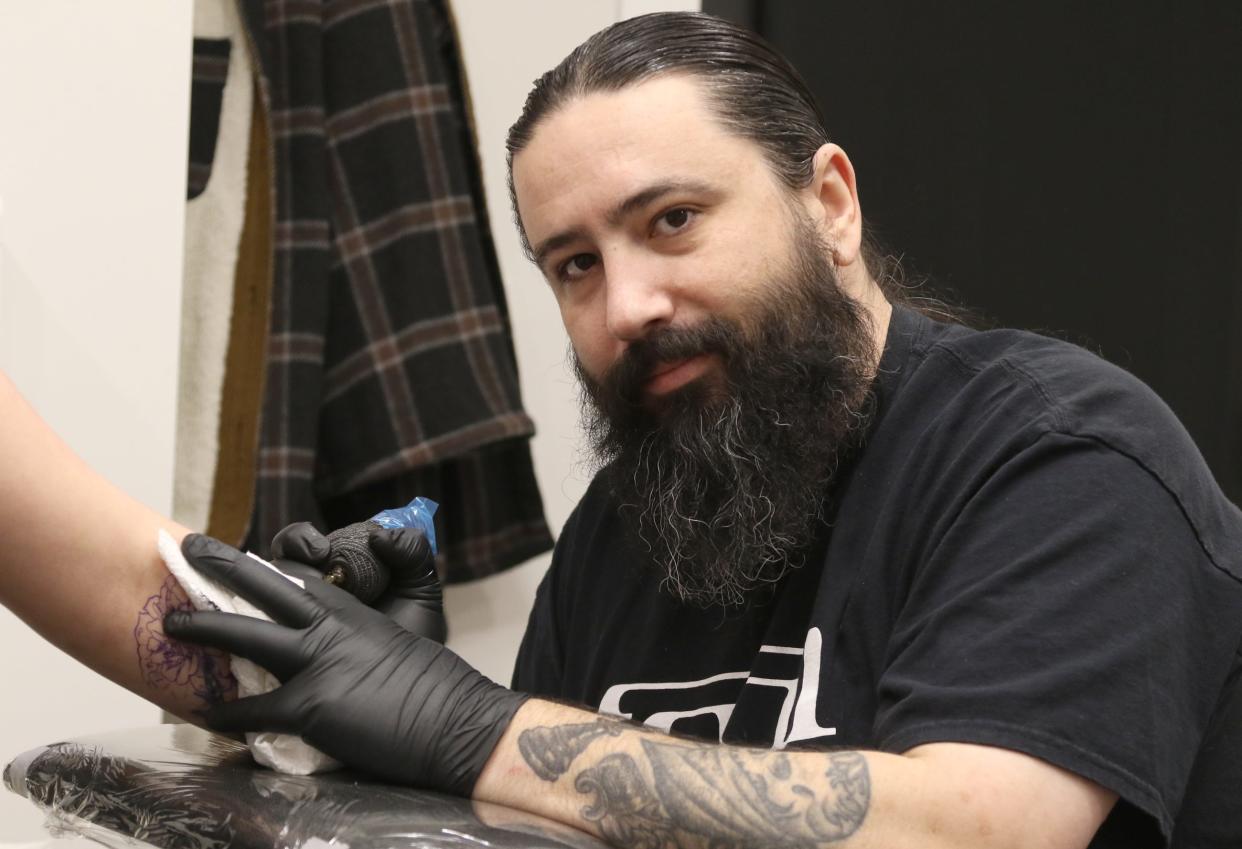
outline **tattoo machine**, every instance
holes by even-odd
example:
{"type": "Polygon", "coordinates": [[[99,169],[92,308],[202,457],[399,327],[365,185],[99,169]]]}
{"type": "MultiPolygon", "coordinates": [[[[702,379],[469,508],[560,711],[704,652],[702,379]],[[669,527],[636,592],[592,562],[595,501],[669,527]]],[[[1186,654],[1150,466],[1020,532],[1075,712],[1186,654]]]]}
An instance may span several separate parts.
{"type": "Polygon", "coordinates": [[[422,530],[433,556],[437,551],[433,517],[438,505],[435,501],[417,496],[406,506],[382,511],[366,521],[355,523],[331,532],[327,537],[331,546],[328,571],[324,575],[325,581],[341,587],[369,605],[382,594],[389,581],[388,569],[377,559],[369,547],[368,540],[372,528],[416,528],[422,530]]]}

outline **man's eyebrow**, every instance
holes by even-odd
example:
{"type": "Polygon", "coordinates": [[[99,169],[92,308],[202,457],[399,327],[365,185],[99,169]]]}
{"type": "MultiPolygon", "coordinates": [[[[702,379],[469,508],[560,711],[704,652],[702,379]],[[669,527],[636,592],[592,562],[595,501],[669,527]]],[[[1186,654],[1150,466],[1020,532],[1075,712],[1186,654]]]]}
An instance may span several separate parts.
{"type": "Polygon", "coordinates": [[[689,179],[659,182],[636,192],[619,203],[607,214],[606,221],[613,226],[617,226],[629,214],[650,204],[666,195],[678,192],[695,193],[701,194],[713,192],[714,188],[705,182],[689,179]]]}
{"type": "MultiPolygon", "coordinates": [[[[610,226],[617,226],[627,216],[636,210],[640,209],[669,194],[680,192],[703,194],[715,193],[716,189],[707,183],[697,180],[688,179],[662,181],[642,189],[627,197],[612,208],[604,218],[610,226]]],[[[539,243],[532,252],[532,258],[537,266],[542,268],[547,256],[554,251],[582,237],[584,232],[577,228],[572,228],[551,236],[539,243]]]]}

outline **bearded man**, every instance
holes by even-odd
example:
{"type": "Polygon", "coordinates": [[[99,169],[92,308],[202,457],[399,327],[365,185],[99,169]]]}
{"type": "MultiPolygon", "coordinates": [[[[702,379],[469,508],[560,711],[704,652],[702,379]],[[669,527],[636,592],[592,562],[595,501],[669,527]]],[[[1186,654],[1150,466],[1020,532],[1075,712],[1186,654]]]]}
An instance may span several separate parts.
{"type": "Polygon", "coordinates": [[[292,731],[345,763],[388,779],[504,803],[560,820],[625,846],[1060,847],[1237,847],[1242,839],[1242,515],[1224,497],[1173,414],[1134,378],[1071,345],[1016,331],[970,331],[911,299],[866,246],[857,181],[846,152],[829,141],[812,97],[794,70],[753,34],[704,15],[637,17],[596,34],[538,82],[509,138],[513,203],[526,243],[558,302],[583,384],[587,425],[601,469],[560,537],[552,567],[541,585],[510,690],[488,681],[450,652],[323,581],[299,588],[214,540],[190,534],[182,548],[198,569],[264,608],[276,625],[211,612],[168,614],[167,634],[251,658],[283,680],[271,694],[205,706],[204,720],[218,730],[292,731]]]}

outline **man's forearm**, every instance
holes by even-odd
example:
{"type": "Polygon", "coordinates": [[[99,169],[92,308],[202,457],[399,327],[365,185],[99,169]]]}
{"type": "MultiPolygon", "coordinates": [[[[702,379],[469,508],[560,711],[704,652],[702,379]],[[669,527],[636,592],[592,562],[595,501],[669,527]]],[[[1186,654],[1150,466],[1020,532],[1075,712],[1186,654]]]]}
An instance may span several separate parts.
{"type": "MultiPolygon", "coordinates": [[[[694,846],[743,847],[881,847],[1062,846],[1085,845],[1112,803],[1106,798],[1073,821],[1038,826],[1038,803],[1017,822],[993,796],[1004,797],[1007,781],[995,781],[995,792],[963,792],[962,778],[972,772],[968,761],[941,770],[943,750],[924,757],[853,751],[791,752],[758,750],[683,740],[561,705],[532,699],[519,711],[475,787],[475,797],[531,811],[597,834],[617,846],[666,847],[694,846]]],[[[980,747],[961,747],[987,759],[994,756],[980,747]]],[[[1025,758],[1012,752],[1000,757],[1025,758]]],[[[1033,769],[1054,769],[1039,763],[1033,769]]]]}
{"type": "Polygon", "coordinates": [[[592,832],[619,846],[761,846],[870,845],[844,842],[866,825],[872,810],[872,766],[867,756],[855,751],[816,755],[814,767],[799,755],[689,742],[575,709],[532,700],[518,714],[476,786],[475,797],[525,808],[592,832]]]}

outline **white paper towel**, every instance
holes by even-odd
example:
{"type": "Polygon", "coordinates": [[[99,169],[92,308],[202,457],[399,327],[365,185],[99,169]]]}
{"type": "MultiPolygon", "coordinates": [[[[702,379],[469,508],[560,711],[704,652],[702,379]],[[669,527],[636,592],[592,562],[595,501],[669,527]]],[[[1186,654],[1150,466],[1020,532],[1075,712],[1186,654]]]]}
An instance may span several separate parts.
{"type": "MultiPolygon", "coordinates": [[[[269,617],[250,603],[201,575],[188,564],[176,543],[166,531],[160,530],[158,540],[159,552],[169,570],[178,580],[196,609],[240,614],[270,621],[269,617]]],[[[247,733],[246,738],[253,756],[258,763],[280,772],[298,775],[306,775],[340,768],[341,764],[295,736],[268,732],[247,733]]],[[[247,659],[234,656],[230,660],[231,671],[238,682],[238,697],[258,695],[276,688],[280,683],[276,677],[247,659]]],[[[247,554],[256,562],[300,586],[305,586],[300,579],[290,576],[253,554],[247,554]]]]}

